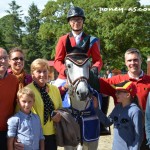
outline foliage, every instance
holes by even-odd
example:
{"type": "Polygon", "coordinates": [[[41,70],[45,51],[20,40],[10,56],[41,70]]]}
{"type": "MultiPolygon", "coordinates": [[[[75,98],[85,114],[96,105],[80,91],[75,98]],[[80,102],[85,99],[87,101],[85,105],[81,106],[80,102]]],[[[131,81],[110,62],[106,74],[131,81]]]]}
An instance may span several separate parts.
{"type": "Polygon", "coordinates": [[[31,62],[37,58],[41,57],[42,56],[41,49],[41,41],[38,36],[38,33],[40,25],[40,20],[39,15],[40,17],[40,12],[36,5],[33,2],[28,11],[28,16],[25,16],[26,24],[25,32],[24,36],[22,40],[23,44],[22,42],[22,48],[26,50],[26,52],[25,50],[27,58],[26,61],[27,59],[26,66],[27,70],[29,70],[29,69],[31,62]]]}
{"type": "Polygon", "coordinates": [[[8,15],[7,15],[0,19],[0,31],[2,32],[3,36],[3,40],[5,44],[4,48],[5,46],[8,49],[13,48],[11,47],[21,46],[22,42],[21,44],[22,34],[22,27],[24,27],[24,23],[21,19],[22,14],[20,13],[23,11],[19,11],[20,7],[20,6],[17,5],[15,1],[11,1],[13,2],[9,4],[10,8],[10,10],[7,10],[8,15]]]}
{"type": "MultiPolygon", "coordinates": [[[[53,47],[52,45],[53,51],[57,42],[56,39],[63,34],[70,31],[69,27],[67,24],[66,18],[67,12],[72,5],[78,6],[84,8],[86,19],[84,27],[84,31],[87,33],[100,38],[101,44],[101,52],[103,59],[104,63],[104,67],[115,68],[121,69],[124,68],[124,54],[127,49],[131,47],[135,47],[141,50],[141,51],[145,60],[149,51],[150,43],[149,35],[150,33],[149,19],[150,15],[150,11],[138,11],[138,8],[145,8],[141,6],[138,0],[123,0],[125,1],[115,0],[111,1],[111,0],[106,1],[104,0],[98,1],[100,0],[88,0],[90,1],[84,0],[80,1],[76,0],[72,1],[56,0],[58,1],[49,1],[46,6],[41,15],[44,19],[39,31],[40,36],[45,39],[53,39],[55,42],[53,47]],[[101,11],[102,7],[108,10],[106,11],[101,11]]],[[[144,69],[146,69],[146,60],[143,64],[144,69]]]]}
{"type": "Polygon", "coordinates": [[[101,46],[101,52],[104,64],[103,68],[109,68],[111,69],[116,68],[125,70],[124,61],[124,54],[127,49],[131,47],[137,48],[142,52],[143,58],[143,69],[146,70],[146,59],[150,52],[149,48],[150,46],[150,21],[149,23],[150,13],[150,6],[141,6],[138,0],[97,0],[84,0],[80,1],[76,0],[72,1],[73,0],[64,1],[66,0],[51,0],[47,2],[47,3],[41,13],[40,12],[37,7],[34,3],[30,6],[28,13],[29,13],[23,21],[21,20],[22,12],[23,11],[19,11],[20,8],[14,0],[10,5],[10,10],[7,11],[9,14],[0,19],[0,33],[3,37],[0,44],[8,49],[11,47],[18,46],[22,47],[27,55],[28,67],[33,60],[39,57],[49,59],[54,59],[55,53],[55,47],[59,37],[64,34],[70,31],[70,27],[66,19],[67,13],[71,6],[78,6],[84,9],[86,18],[84,25],[84,31],[89,34],[100,38],[101,46]],[[24,24],[25,24],[25,28],[22,28],[24,24]],[[147,7],[149,10],[146,10],[147,7]]]}

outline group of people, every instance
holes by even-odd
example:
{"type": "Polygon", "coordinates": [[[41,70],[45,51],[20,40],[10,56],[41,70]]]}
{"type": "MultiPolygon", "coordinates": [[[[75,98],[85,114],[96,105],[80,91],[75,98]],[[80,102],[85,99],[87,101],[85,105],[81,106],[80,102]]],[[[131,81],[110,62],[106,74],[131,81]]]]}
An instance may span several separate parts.
{"type": "Polygon", "coordinates": [[[60,119],[60,115],[56,113],[55,117],[50,115],[57,109],[62,107],[62,102],[59,90],[57,87],[47,83],[48,79],[49,71],[49,66],[48,61],[40,58],[33,61],[31,65],[31,75],[26,74],[24,70],[24,61],[25,57],[21,49],[17,48],[10,50],[9,56],[4,48],[0,48],[0,76],[1,74],[0,83],[0,87],[1,91],[0,93],[1,101],[0,110],[1,108],[0,129],[0,148],[4,150],[11,150],[16,149],[20,150],[25,149],[25,150],[36,149],[45,150],[51,148],[55,150],[57,149],[57,146],[55,136],[55,131],[53,121],[58,122],[60,119]],[[15,111],[17,113],[14,115],[15,111]]]}
{"type": "MultiPolygon", "coordinates": [[[[142,58],[139,50],[135,48],[130,48],[126,51],[125,56],[125,66],[126,64],[128,70],[127,74],[123,75],[120,74],[107,79],[97,78],[98,73],[103,65],[100,53],[99,41],[97,40],[93,40],[96,42],[92,42],[92,35],[91,38],[91,43],[90,41],[91,46],[87,53],[88,57],[92,57],[92,62],[93,66],[91,68],[90,75],[93,73],[91,81],[89,81],[90,85],[98,91],[98,92],[106,94],[105,92],[107,88],[107,83],[114,85],[118,84],[124,81],[132,82],[135,86],[134,88],[137,91],[135,96],[134,97],[138,96],[137,97],[139,102],[139,107],[138,112],[140,112],[140,116],[136,116],[135,123],[132,117],[133,116],[129,116],[132,123],[128,123],[129,127],[131,124],[132,133],[134,133],[133,138],[132,136],[133,139],[138,135],[138,137],[142,137],[143,136],[143,140],[139,138],[137,144],[137,140],[132,143],[131,144],[131,140],[128,144],[128,136],[122,137],[126,144],[125,148],[123,149],[139,149],[144,150],[149,149],[150,141],[150,135],[149,131],[150,121],[150,117],[148,116],[150,112],[149,108],[150,106],[148,102],[150,101],[148,94],[149,94],[150,88],[150,76],[147,75],[142,71],[141,66],[142,62],[142,58]],[[143,135],[140,135],[139,134],[142,134],[142,132],[140,131],[143,126],[146,128],[143,128],[143,135]],[[134,129],[139,123],[139,128],[134,129]],[[143,119],[141,119],[142,114],[143,112],[143,119]],[[146,139],[147,136],[147,141],[146,139]]],[[[85,19],[85,17],[84,13],[82,9],[78,7],[74,7],[69,10],[68,14],[67,19],[71,28],[71,32],[61,37],[60,38],[56,47],[56,52],[54,65],[55,69],[59,72],[58,80],[57,78],[55,85],[59,86],[66,81],[66,69],[64,63],[64,59],[66,55],[65,46],[67,36],[69,36],[71,43],[72,46],[81,46],[82,48],[82,45],[86,40],[88,36],[83,31],[83,27],[85,19]]],[[[118,96],[122,91],[117,94],[118,95],[115,94],[116,90],[112,90],[109,94],[109,95],[113,96],[115,104],[116,105],[121,102],[118,102],[118,96]]],[[[131,95],[130,91],[126,90],[122,92],[130,94],[130,98],[125,98],[131,100],[131,104],[133,100],[133,98],[131,95]]],[[[126,132],[128,132],[128,128],[126,128],[126,131],[125,130],[121,130],[121,132],[124,131],[126,135],[126,132]]],[[[117,129],[118,135],[119,133],[119,126],[117,129]]],[[[130,112],[130,108],[129,110],[125,113],[130,112]]],[[[120,109],[121,112],[124,109],[120,109]]],[[[114,123],[114,118],[112,118],[112,119],[114,123]]],[[[115,134],[114,136],[118,136],[120,136],[115,134]]],[[[128,102],[128,106],[130,105],[128,102]]]]}
{"type": "MultiPolygon", "coordinates": [[[[87,57],[92,57],[92,66],[89,75],[95,78],[89,78],[89,84],[100,93],[101,93],[113,96],[114,100],[116,106],[108,118],[103,113],[99,108],[96,98],[93,99],[95,111],[100,120],[103,124],[108,126],[114,123],[114,136],[113,149],[116,150],[134,150],[147,150],[150,146],[150,93],[149,95],[150,87],[150,77],[141,70],[142,58],[139,50],[135,48],[128,49],[125,54],[125,63],[129,72],[124,75],[119,75],[106,79],[98,78],[98,75],[103,65],[100,53],[99,39],[95,37],[90,36],[83,32],[83,27],[85,19],[84,11],[78,7],[73,7],[68,11],[67,20],[71,28],[71,32],[61,37],[60,38],[56,46],[56,52],[54,64],[55,69],[60,73],[54,85],[48,83],[49,66],[47,60],[39,58],[33,61],[30,69],[31,75],[27,74],[24,69],[25,57],[21,49],[17,48],[10,50],[8,55],[6,50],[0,47],[0,128],[0,148],[3,150],[24,150],[36,149],[45,150],[57,150],[57,144],[55,134],[54,122],[60,122],[61,117],[57,110],[62,107],[61,95],[58,87],[62,86],[62,84],[66,83],[66,75],[67,71],[64,62],[66,54],[66,38],[69,37],[72,46],[78,46],[82,47],[89,38],[90,40],[90,47],[87,53],[87,57]],[[107,84],[116,86],[111,88],[107,92],[108,87],[107,84]]],[[[66,86],[64,89],[66,92],[66,86]]]]}

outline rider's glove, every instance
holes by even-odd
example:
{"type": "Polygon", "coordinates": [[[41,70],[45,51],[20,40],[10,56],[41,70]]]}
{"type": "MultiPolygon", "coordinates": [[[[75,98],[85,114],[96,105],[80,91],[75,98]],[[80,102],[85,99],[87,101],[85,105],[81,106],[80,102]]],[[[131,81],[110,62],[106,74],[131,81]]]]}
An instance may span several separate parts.
{"type": "Polygon", "coordinates": [[[89,78],[88,82],[92,88],[98,91],[99,93],[100,89],[99,79],[97,75],[95,75],[95,72],[94,74],[91,70],[89,74],[89,78]]]}
{"type": "Polygon", "coordinates": [[[92,67],[90,71],[94,73],[92,74],[96,74],[94,75],[98,76],[98,68],[96,67],[92,67]]]}

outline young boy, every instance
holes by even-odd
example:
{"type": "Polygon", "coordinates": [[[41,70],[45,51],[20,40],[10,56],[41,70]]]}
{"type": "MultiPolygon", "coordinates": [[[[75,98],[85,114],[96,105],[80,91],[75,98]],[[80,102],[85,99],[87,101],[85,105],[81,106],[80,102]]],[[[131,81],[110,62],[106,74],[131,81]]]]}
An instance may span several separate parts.
{"type": "Polygon", "coordinates": [[[114,124],[114,132],[113,145],[112,150],[140,150],[140,148],[143,138],[143,114],[139,105],[138,99],[136,94],[137,92],[136,86],[135,86],[133,82],[129,81],[125,81],[116,85],[115,90],[116,88],[116,95],[118,104],[115,107],[108,117],[104,114],[103,113],[101,110],[97,109],[96,103],[96,99],[94,99],[94,106],[97,114],[100,120],[105,126],[109,126],[113,124],[114,124]]]}
{"type": "Polygon", "coordinates": [[[20,111],[14,115],[14,116],[9,119],[8,120],[7,125],[8,123],[8,133],[7,131],[8,140],[7,142],[8,150],[14,150],[14,144],[15,140],[19,141],[20,142],[24,145],[24,150],[33,150],[31,149],[38,150],[44,150],[44,137],[42,131],[40,120],[38,116],[38,115],[32,113],[31,110],[35,100],[35,96],[33,92],[30,88],[26,87],[20,89],[17,94],[18,100],[19,101],[17,101],[20,108],[20,111]]]}

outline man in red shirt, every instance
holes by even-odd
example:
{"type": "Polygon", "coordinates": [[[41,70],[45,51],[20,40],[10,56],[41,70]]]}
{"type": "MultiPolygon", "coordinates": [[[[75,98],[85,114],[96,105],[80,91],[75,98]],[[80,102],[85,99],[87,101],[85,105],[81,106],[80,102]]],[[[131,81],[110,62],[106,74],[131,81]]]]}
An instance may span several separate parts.
{"type": "Polygon", "coordinates": [[[72,47],[75,46],[84,46],[85,42],[90,38],[90,47],[87,53],[88,57],[92,57],[92,63],[93,65],[91,69],[97,76],[98,74],[102,67],[102,59],[100,53],[99,39],[95,37],[91,36],[88,35],[83,32],[83,26],[85,19],[84,11],[81,8],[77,7],[72,7],[68,12],[67,19],[69,24],[71,28],[71,32],[66,34],[66,35],[60,37],[56,46],[56,52],[55,56],[54,67],[59,73],[59,74],[58,78],[54,84],[59,87],[63,82],[66,78],[65,72],[66,68],[64,64],[64,60],[66,55],[66,40],[68,36],[70,36],[69,37],[72,47]]]}
{"type": "Polygon", "coordinates": [[[6,50],[2,48],[0,48],[0,149],[5,150],[7,150],[7,122],[8,118],[12,116],[14,113],[16,102],[16,95],[18,88],[18,82],[17,78],[13,75],[11,74],[7,74],[8,62],[8,56],[6,50]]]}
{"type": "Polygon", "coordinates": [[[106,81],[111,84],[117,84],[121,82],[121,81],[128,80],[132,81],[136,86],[137,88],[137,97],[138,95],[140,105],[143,111],[145,112],[146,104],[148,93],[150,90],[150,76],[147,75],[142,71],[141,66],[142,60],[141,55],[138,49],[132,48],[131,48],[127,50],[125,54],[125,63],[128,69],[128,70],[127,74],[123,75],[120,74],[120,75],[113,76],[112,78],[109,78],[104,81],[106,81]]]}
{"type": "MultiPolygon", "coordinates": [[[[137,94],[139,101],[139,103],[144,113],[146,108],[146,103],[149,91],[150,91],[150,76],[146,75],[141,68],[142,60],[141,55],[139,50],[135,48],[131,48],[127,50],[125,54],[125,65],[127,66],[128,70],[127,74],[123,75],[120,74],[120,75],[113,76],[112,78],[105,79],[109,84],[113,84],[114,85],[120,83],[122,81],[129,80],[133,82],[136,86],[137,90],[137,94]]],[[[148,147],[146,145],[146,140],[145,138],[142,144],[141,149],[142,150],[148,150],[148,147]]],[[[99,78],[99,82],[101,85],[101,81],[99,78]]]]}

